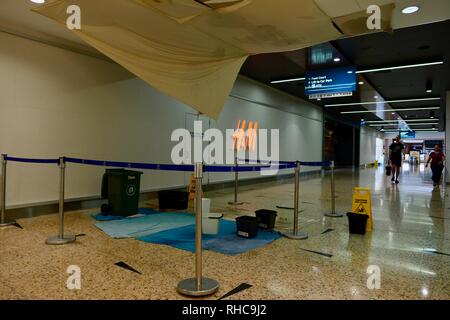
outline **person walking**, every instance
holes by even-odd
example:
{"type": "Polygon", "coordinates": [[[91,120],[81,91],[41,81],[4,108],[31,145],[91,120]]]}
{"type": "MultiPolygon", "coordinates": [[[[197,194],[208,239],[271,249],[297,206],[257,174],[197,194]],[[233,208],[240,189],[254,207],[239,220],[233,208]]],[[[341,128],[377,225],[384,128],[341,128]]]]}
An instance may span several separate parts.
{"type": "Polygon", "coordinates": [[[440,145],[436,144],[434,147],[434,151],[430,153],[426,165],[426,167],[428,167],[431,161],[432,178],[433,182],[433,186],[435,187],[439,185],[444,167],[445,154],[441,151],[440,145]]]}
{"type": "Polygon", "coordinates": [[[400,141],[400,137],[396,137],[393,141],[389,148],[390,149],[389,160],[392,167],[392,178],[391,180],[394,184],[394,181],[397,185],[399,182],[398,177],[399,179],[400,171],[403,162],[404,156],[403,154],[404,146],[400,141]]]}

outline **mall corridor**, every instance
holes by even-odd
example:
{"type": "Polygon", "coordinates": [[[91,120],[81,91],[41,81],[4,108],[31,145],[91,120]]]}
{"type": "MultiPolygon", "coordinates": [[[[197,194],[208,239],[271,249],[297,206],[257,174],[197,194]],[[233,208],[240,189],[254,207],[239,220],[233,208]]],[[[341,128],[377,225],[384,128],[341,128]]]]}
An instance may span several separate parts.
{"type": "MultiPolygon", "coordinates": [[[[338,212],[346,213],[351,209],[353,187],[368,187],[372,190],[373,230],[365,236],[349,234],[347,218],[327,218],[322,215],[330,209],[329,175],[302,177],[300,185],[300,216],[299,229],[310,234],[307,240],[298,241],[282,238],[264,247],[235,256],[226,255],[204,250],[204,273],[219,280],[222,288],[211,298],[218,298],[242,283],[251,284],[251,288],[233,295],[232,299],[448,299],[450,290],[450,235],[448,190],[443,186],[433,189],[429,170],[421,166],[410,166],[405,163],[399,185],[391,184],[389,177],[384,176],[384,169],[338,170],[336,174],[336,192],[338,212]],[[367,286],[367,270],[368,266],[379,266],[381,273],[381,289],[370,290],[367,286]]],[[[15,228],[0,230],[1,248],[0,280],[6,285],[0,288],[0,299],[177,299],[181,297],[174,290],[180,278],[193,272],[194,254],[167,246],[141,242],[133,239],[112,239],[94,226],[95,220],[90,216],[99,209],[66,213],[66,233],[85,234],[72,246],[46,246],[43,240],[57,228],[55,216],[49,215],[17,220],[24,229],[15,228]],[[69,292],[66,288],[67,267],[74,264],[80,266],[82,277],[82,290],[69,292]],[[122,260],[142,274],[137,274],[113,265],[122,260]]],[[[293,184],[289,179],[276,182],[241,186],[240,197],[245,202],[242,206],[234,207],[227,204],[233,197],[233,189],[221,189],[206,193],[212,200],[212,212],[225,212],[225,218],[230,219],[263,208],[278,210],[276,230],[283,231],[292,228],[292,210],[278,209],[279,204],[292,204],[293,184]]],[[[141,205],[157,208],[157,200],[150,200],[141,205]]]]}

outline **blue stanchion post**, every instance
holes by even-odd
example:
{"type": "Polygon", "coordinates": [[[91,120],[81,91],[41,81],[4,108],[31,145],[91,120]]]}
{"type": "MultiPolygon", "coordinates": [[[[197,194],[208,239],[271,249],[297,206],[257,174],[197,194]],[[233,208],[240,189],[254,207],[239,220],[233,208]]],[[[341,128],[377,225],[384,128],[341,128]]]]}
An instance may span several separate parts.
{"type": "Polygon", "coordinates": [[[0,227],[4,227],[13,225],[17,222],[13,220],[7,220],[5,219],[6,209],[6,175],[7,159],[7,155],[2,153],[1,158],[2,173],[1,180],[1,190],[0,194],[1,198],[0,200],[1,204],[0,203],[1,208],[0,227]]]}
{"type": "Polygon", "coordinates": [[[195,257],[196,261],[195,266],[195,278],[189,278],[182,281],[178,284],[177,291],[181,294],[194,297],[207,296],[213,294],[219,290],[219,283],[213,279],[202,277],[202,187],[203,167],[203,163],[196,163],[194,175],[196,180],[195,209],[196,224],[195,237],[195,257]]]}
{"type": "Polygon", "coordinates": [[[303,240],[308,238],[308,237],[307,233],[299,231],[298,229],[298,225],[299,203],[299,190],[300,168],[300,162],[298,161],[297,160],[295,170],[294,193],[294,216],[293,231],[282,234],[286,237],[290,239],[297,240],[303,240]]]}
{"type": "Polygon", "coordinates": [[[65,187],[65,174],[66,162],[64,157],[59,158],[60,178],[60,186],[59,209],[59,234],[56,236],[51,236],[46,240],[46,244],[51,245],[61,245],[70,243],[75,241],[76,237],[73,235],[64,235],[64,209],[65,187]]]}
{"type": "Polygon", "coordinates": [[[331,161],[330,166],[331,174],[330,172],[331,188],[331,213],[326,213],[325,216],[329,217],[338,218],[342,217],[345,215],[336,212],[336,206],[335,201],[336,197],[335,192],[335,184],[334,171],[335,165],[334,161],[331,161]]]}

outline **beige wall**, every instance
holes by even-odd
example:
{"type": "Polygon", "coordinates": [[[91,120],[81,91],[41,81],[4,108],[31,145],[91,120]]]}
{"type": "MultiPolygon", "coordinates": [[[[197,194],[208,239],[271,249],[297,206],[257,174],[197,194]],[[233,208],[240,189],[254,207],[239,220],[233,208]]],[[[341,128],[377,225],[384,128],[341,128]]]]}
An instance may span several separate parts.
{"type": "MultiPolygon", "coordinates": [[[[185,128],[186,113],[195,113],[192,109],[157,91],[116,64],[27,40],[0,32],[0,152],[15,156],[43,158],[65,156],[107,160],[165,163],[170,163],[170,153],[174,143],[170,143],[170,133],[177,128],[185,128]]],[[[234,127],[235,121],[241,117],[257,119],[264,128],[279,128],[283,143],[280,152],[282,159],[314,161],[322,158],[322,111],[307,103],[246,79],[240,77],[218,121],[213,122],[213,126],[222,129],[234,127]],[[301,115],[279,111],[279,106],[301,115]]],[[[7,206],[14,206],[55,201],[58,196],[58,170],[55,166],[8,163],[7,206]]],[[[67,199],[97,196],[100,192],[100,180],[104,168],[88,167],[70,164],[67,170],[67,199]]],[[[184,173],[145,171],[142,184],[142,190],[154,190],[184,185],[188,179],[184,173]]],[[[231,180],[232,175],[216,175],[211,181],[231,180]]]]}

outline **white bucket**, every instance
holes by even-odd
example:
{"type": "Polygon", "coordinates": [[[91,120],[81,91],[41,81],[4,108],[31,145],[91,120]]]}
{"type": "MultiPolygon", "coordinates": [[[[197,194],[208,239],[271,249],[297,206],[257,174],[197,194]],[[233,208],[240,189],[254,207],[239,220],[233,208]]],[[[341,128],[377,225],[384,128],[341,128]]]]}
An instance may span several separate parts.
{"type": "MultiPolygon", "coordinates": [[[[205,215],[207,215],[210,211],[211,203],[211,199],[207,198],[202,198],[202,216],[205,215]]],[[[194,199],[194,210],[196,207],[196,199],[194,199]]]]}
{"type": "Polygon", "coordinates": [[[202,198],[202,216],[205,216],[209,214],[210,212],[211,203],[211,199],[207,198],[202,198]]]}
{"type": "Polygon", "coordinates": [[[209,213],[207,214],[202,216],[202,233],[204,234],[213,235],[217,235],[219,232],[219,223],[222,218],[223,218],[223,214],[217,213],[209,213]]]}

